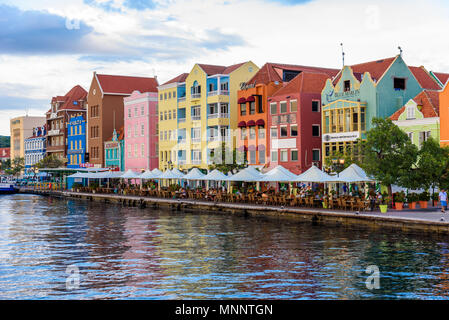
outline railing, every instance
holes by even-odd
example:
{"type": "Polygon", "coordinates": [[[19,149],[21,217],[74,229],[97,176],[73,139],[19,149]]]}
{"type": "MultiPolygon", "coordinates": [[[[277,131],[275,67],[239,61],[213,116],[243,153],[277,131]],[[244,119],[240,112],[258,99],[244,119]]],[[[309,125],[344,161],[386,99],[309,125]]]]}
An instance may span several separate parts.
{"type": "Polygon", "coordinates": [[[229,95],[229,91],[227,90],[213,90],[215,91],[210,91],[206,94],[208,94],[208,96],[225,95],[229,95]]]}
{"type": "Polygon", "coordinates": [[[186,139],[184,138],[182,139],[178,139],[178,144],[185,144],[186,143],[186,139]]]}
{"type": "Polygon", "coordinates": [[[58,113],[51,113],[49,120],[50,119],[54,119],[58,117],[57,114],[58,113]]]}
{"type": "Polygon", "coordinates": [[[201,93],[194,93],[191,95],[192,99],[197,99],[201,98],[201,93]]]}
{"type": "Polygon", "coordinates": [[[58,135],[60,134],[60,129],[56,129],[48,131],[47,135],[49,136],[58,135]]]}
{"type": "Polygon", "coordinates": [[[198,116],[192,116],[192,120],[201,120],[201,116],[200,115],[198,116]]]}
{"type": "Polygon", "coordinates": [[[201,164],[201,159],[194,159],[193,161],[192,159],[192,164],[201,164]]]}
{"type": "Polygon", "coordinates": [[[193,138],[191,139],[192,143],[197,143],[201,142],[201,138],[193,138]]]}
{"type": "Polygon", "coordinates": [[[178,102],[182,102],[186,101],[186,96],[182,96],[184,97],[178,97],[178,102]]]}
{"type": "Polygon", "coordinates": [[[223,118],[229,118],[229,113],[213,113],[208,115],[208,119],[223,118]]]}
{"type": "Polygon", "coordinates": [[[219,136],[209,136],[208,139],[209,142],[219,141],[221,137],[219,136]]]}
{"type": "Polygon", "coordinates": [[[178,118],[178,122],[181,123],[185,123],[186,122],[186,118],[178,118]]]}
{"type": "Polygon", "coordinates": [[[68,152],[68,154],[80,154],[85,153],[85,150],[83,149],[70,149],[66,152],[68,152]]]}

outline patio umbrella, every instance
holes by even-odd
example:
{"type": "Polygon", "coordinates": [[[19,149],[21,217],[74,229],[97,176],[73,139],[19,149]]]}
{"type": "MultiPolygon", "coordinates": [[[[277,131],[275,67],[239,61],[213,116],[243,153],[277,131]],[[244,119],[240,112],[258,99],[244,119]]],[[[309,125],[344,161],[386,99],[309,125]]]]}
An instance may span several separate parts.
{"type": "Polygon", "coordinates": [[[229,177],[228,177],[227,181],[236,181],[249,182],[253,182],[260,181],[264,176],[264,175],[252,167],[248,167],[229,177]]]}
{"type": "Polygon", "coordinates": [[[185,174],[182,173],[179,169],[175,168],[174,167],[171,171],[176,175],[178,179],[180,179],[184,178],[185,174]]]}
{"type": "Polygon", "coordinates": [[[151,171],[151,172],[153,176],[153,178],[157,179],[158,178],[163,174],[163,172],[156,168],[151,171]]]}
{"type": "Polygon", "coordinates": [[[203,180],[203,178],[205,175],[197,168],[193,168],[192,170],[183,177],[183,179],[190,180],[203,180]]]}
{"type": "Polygon", "coordinates": [[[151,171],[147,170],[145,172],[141,174],[140,178],[143,179],[150,180],[148,179],[153,179],[154,177],[153,173],[151,171]]]}
{"type": "Polygon", "coordinates": [[[120,176],[120,178],[127,179],[139,179],[141,178],[140,175],[136,173],[130,169],[129,170],[124,173],[124,174],[120,176]]]}
{"type": "Polygon", "coordinates": [[[334,182],[333,177],[325,173],[315,166],[313,164],[313,166],[303,173],[298,176],[295,181],[298,182],[313,182],[317,183],[334,182]]]}
{"type": "Polygon", "coordinates": [[[294,182],[297,178],[298,176],[290,172],[290,171],[279,165],[263,175],[265,176],[259,181],[264,182],[294,182]]]}
{"type": "Polygon", "coordinates": [[[202,180],[213,181],[225,181],[229,178],[226,175],[219,171],[220,170],[215,169],[203,177],[202,176],[202,180]]]}
{"type": "Polygon", "coordinates": [[[351,165],[336,176],[332,177],[334,182],[356,183],[359,182],[373,182],[374,180],[369,178],[364,171],[360,167],[355,164],[351,165]]]}

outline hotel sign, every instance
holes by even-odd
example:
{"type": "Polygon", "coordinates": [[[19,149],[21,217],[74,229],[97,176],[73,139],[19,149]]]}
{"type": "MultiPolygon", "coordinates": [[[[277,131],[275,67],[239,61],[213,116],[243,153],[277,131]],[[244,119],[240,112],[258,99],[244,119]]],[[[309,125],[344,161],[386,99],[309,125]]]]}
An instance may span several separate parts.
{"type": "Polygon", "coordinates": [[[339,99],[354,98],[360,97],[360,91],[358,88],[357,90],[353,90],[340,92],[336,92],[333,90],[328,93],[325,93],[326,99],[327,100],[326,104],[333,102],[339,99]]]}
{"type": "Polygon", "coordinates": [[[255,88],[256,84],[257,83],[249,84],[245,82],[241,82],[243,83],[240,83],[240,90],[246,90],[248,89],[255,88]]]}
{"type": "Polygon", "coordinates": [[[323,135],[323,141],[324,143],[341,142],[350,141],[354,141],[360,138],[360,134],[357,130],[353,132],[333,133],[323,135]]]}

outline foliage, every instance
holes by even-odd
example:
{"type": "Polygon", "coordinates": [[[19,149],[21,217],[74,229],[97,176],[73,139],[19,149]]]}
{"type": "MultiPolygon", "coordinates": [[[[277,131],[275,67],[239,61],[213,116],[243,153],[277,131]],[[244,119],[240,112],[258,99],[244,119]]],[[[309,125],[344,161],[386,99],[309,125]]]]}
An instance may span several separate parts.
{"type": "Polygon", "coordinates": [[[89,184],[89,187],[91,190],[99,188],[99,183],[97,182],[93,182],[89,184]]]}
{"type": "Polygon", "coordinates": [[[342,152],[338,150],[336,151],[332,151],[328,157],[326,157],[324,164],[326,168],[332,168],[333,172],[339,173],[354,163],[361,166],[362,150],[362,144],[360,139],[354,147],[348,147],[342,152]],[[340,160],[343,160],[341,164],[340,160]]]}
{"type": "Polygon", "coordinates": [[[73,189],[78,189],[84,186],[82,185],[84,184],[78,183],[73,183],[72,188],[73,189]]]}
{"type": "Polygon", "coordinates": [[[388,187],[389,194],[391,194],[391,184],[398,184],[404,176],[410,174],[412,167],[416,162],[418,151],[416,146],[412,143],[407,135],[389,119],[374,118],[372,121],[373,128],[367,132],[367,138],[362,147],[364,161],[361,165],[366,172],[380,182],[388,187]]]}
{"type": "Polygon", "coordinates": [[[415,202],[419,201],[418,200],[418,194],[414,193],[409,193],[407,196],[407,203],[410,203],[408,204],[415,202]]]}
{"type": "Polygon", "coordinates": [[[0,148],[6,148],[10,147],[10,137],[8,136],[0,136],[0,148]]]}
{"type": "Polygon", "coordinates": [[[64,166],[64,162],[53,154],[50,155],[44,158],[36,164],[36,167],[39,168],[59,168],[63,166],[64,166]]]}
{"type": "Polygon", "coordinates": [[[394,201],[398,203],[403,203],[405,202],[405,198],[406,198],[405,194],[402,190],[401,192],[398,192],[394,194],[394,201]]]}
{"type": "Polygon", "coordinates": [[[426,191],[424,192],[419,194],[419,201],[429,201],[430,197],[430,194],[426,191]]]}
{"type": "Polygon", "coordinates": [[[6,174],[12,175],[15,176],[19,175],[23,170],[25,161],[24,158],[14,158],[12,162],[11,163],[11,167],[5,170],[6,174]]]}
{"type": "Polygon", "coordinates": [[[382,198],[380,200],[381,204],[384,205],[388,205],[390,201],[390,197],[389,197],[388,193],[384,192],[382,195],[382,198]]]}
{"type": "Polygon", "coordinates": [[[234,170],[239,170],[243,169],[247,167],[247,159],[245,158],[243,163],[239,164],[237,162],[237,150],[233,148],[232,155],[232,163],[226,163],[225,157],[226,155],[226,144],[222,142],[221,158],[222,159],[219,159],[220,155],[213,155],[212,158],[214,159],[214,163],[210,165],[209,166],[209,170],[211,171],[216,169],[220,171],[225,174],[229,172],[234,172],[234,170]],[[214,157],[216,160],[222,160],[220,161],[215,161],[214,157]]]}

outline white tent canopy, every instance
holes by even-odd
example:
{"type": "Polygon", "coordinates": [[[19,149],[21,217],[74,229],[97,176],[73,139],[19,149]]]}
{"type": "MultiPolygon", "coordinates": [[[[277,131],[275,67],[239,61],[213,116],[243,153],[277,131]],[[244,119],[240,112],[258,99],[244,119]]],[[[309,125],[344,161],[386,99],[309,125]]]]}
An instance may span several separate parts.
{"type": "Polygon", "coordinates": [[[139,176],[141,177],[139,178],[144,179],[153,179],[154,177],[152,172],[148,170],[147,170],[139,176]]]}
{"type": "Polygon", "coordinates": [[[153,176],[153,178],[157,179],[158,178],[164,173],[157,168],[156,168],[151,171],[151,172],[153,176]]]}
{"type": "Polygon", "coordinates": [[[178,179],[184,178],[185,174],[182,173],[179,169],[175,168],[174,167],[171,171],[176,177],[178,179]]]}
{"type": "Polygon", "coordinates": [[[250,166],[240,171],[234,175],[232,176],[227,178],[227,181],[238,181],[251,182],[260,181],[264,176],[264,175],[254,168],[250,166]]]}
{"type": "Polygon", "coordinates": [[[263,175],[265,176],[259,181],[264,182],[292,182],[296,180],[298,176],[290,172],[290,171],[283,167],[279,165],[263,175]]]}
{"type": "Polygon", "coordinates": [[[170,170],[166,170],[163,174],[159,176],[159,178],[164,179],[179,179],[179,176],[174,173],[170,170]]]}
{"type": "Polygon", "coordinates": [[[374,180],[369,178],[366,174],[364,170],[355,164],[351,164],[351,165],[336,176],[332,177],[334,182],[344,182],[348,183],[365,182],[373,182],[374,180]]]}
{"type": "Polygon", "coordinates": [[[183,179],[190,180],[203,180],[203,178],[205,175],[197,168],[193,168],[190,172],[183,177],[183,179]]]}
{"type": "Polygon", "coordinates": [[[76,173],[68,176],[66,177],[68,178],[88,178],[89,173],[79,172],[76,173]]]}
{"type": "Polygon", "coordinates": [[[127,171],[122,175],[121,174],[121,178],[128,179],[140,179],[140,175],[136,173],[130,169],[127,171]]]}
{"type": "Polygon", "coordinates": [[[315,166],[313,164],[313,166],[303,173],[298,176],[295,181],[298,182],[313,182],[317,183],[332,182],[334,181],[332,177],[325,173],[315,166]]]}
{"type": "Polygon", "coordinates": [[[229,178],[227,176],[218,170],[216,169],[214,169],[214,170],[210,172],[202,178],[202,180],[213,181],[225,181],[229,178]]]}

